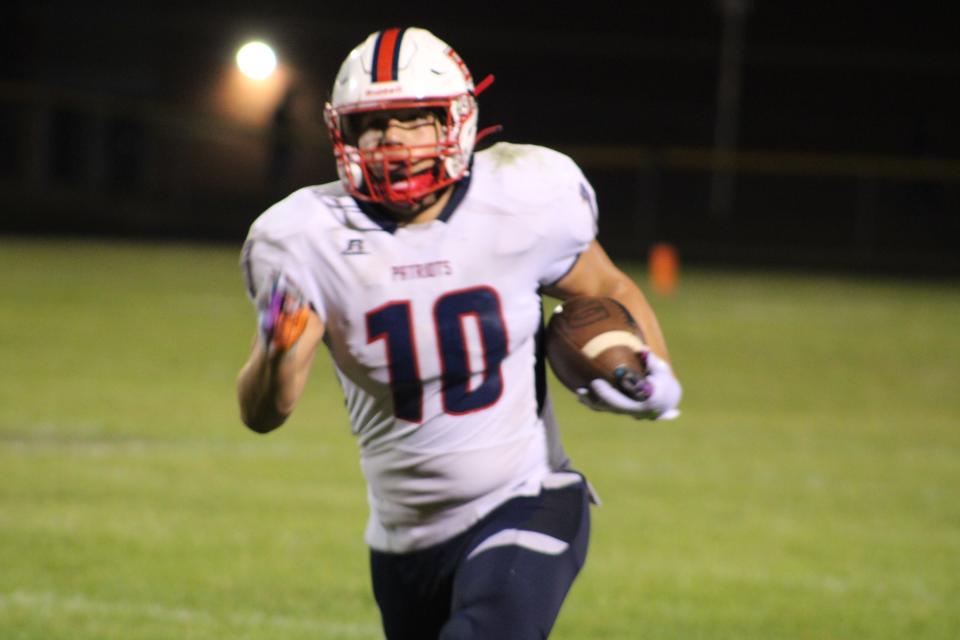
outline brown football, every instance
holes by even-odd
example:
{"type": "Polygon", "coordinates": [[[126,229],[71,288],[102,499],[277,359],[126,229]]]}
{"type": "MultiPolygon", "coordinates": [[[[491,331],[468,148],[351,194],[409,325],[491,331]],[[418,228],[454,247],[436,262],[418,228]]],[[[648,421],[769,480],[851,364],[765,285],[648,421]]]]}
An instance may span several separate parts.
{"type": "Polygon", "coordinates": [[[587,387],[590,381],[597,378],[604,378],[612,385],[629,394],[636,396],[639,386],[647,372],[644,358],[637,352],[646,350],[646,344],[640,328],[625,308],[614,299],[603,297],[576,297],[565,301],[554,310],[547,327],[546,346],[547,359],[557,378],[570,390],[587,387]]]}

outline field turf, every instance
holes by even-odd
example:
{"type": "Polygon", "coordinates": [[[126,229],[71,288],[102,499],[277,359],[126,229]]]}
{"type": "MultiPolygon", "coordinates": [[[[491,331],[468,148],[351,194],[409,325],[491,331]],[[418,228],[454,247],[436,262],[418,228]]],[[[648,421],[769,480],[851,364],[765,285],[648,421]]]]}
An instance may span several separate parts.
{"type": "MultiPolygon", "coordinates": [[[[654,424],[591,413],[553,383],[568,451],[605,500],[595,511],[590,557],[551,637],[559,639],[956,639],[960,632],[960,283],[865,279],[812,274],[685,270],[674,296],[652,296],[686,392],[680,421],[654,424]]],[[[274,434],[259,437],[241,427],[235,406],[234,377],[249,348],[255,317],[243,293],[235,248],[77,240],[30,240],[0,237],[0,639],[10,640],[379,638],[379,620],[369,589],[362,531],[367,507],[356,452],[328,360],[319,360],[305,398],[291,422],[274,434]]]]}

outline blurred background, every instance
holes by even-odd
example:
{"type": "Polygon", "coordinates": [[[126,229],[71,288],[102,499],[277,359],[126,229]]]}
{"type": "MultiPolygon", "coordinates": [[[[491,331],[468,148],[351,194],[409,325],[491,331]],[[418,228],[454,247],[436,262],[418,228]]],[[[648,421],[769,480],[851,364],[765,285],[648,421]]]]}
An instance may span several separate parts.
{"type": "Polygon", "coordinates": [[[120,235],[155,238],[193,238],[239,243],[256,215],[295,187],[336,179],[321,113],[342,57],[371,31],[396,24],[425,26],[457,48],[477,79],[493,73],[497,80],[481,100],[481,126],[499,123],[505,128],[495,139],[552,146],[573,156],[594,183],[601,207],[601,239],[616,257],[642,260],[655,242],[671,243],[686,262],[819,267],[916,273],[960,273],[960,51],[954,22],[932,3],[807,2],[785,3],[756,0],[711,0],[634,3],[630,9],[594,4],[571,11],[461,4],[417,8],[373,3],[230,3],[199,0],[190,3],[68,2],[7,2],[0,13],[0,233],[120,235]],[[235,62],[238,49],[256,39],[274,50],[277,68],[261,79],[246,77],[235,62]]]}

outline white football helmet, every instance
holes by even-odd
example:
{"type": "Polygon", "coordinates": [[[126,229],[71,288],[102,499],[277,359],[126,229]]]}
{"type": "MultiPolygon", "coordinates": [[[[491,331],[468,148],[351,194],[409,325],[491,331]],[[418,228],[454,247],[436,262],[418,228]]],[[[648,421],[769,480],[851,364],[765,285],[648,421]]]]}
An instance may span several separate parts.
{"type": "Polygon", "coordinates": [[[467,67],[453,49],[428,31],[420,28],[390,28],[372,34],[349,54],[343,63],[336,78],[331,99],[325,106],[325,121],[331,136],[340,179],[348,193],[362,200],[399,204],[408,206],[466,176],[477,137],[478,110],[474,83],[467,67]],[[438,143],[427,148],[402,147],[406,168],[397,169],[396,147],[391,149],[389,164],[381,151],[360,148],[357,140],[360,134],[351,117],[373,111],[397,109],[426,109],[436,113],[441,128],[438,143]],[[432,169],[414,174],[413,160],[421,161],[425,158],[434,158],[432,169]],[[377,172],[370,169],[378,164],[377,172]]]}

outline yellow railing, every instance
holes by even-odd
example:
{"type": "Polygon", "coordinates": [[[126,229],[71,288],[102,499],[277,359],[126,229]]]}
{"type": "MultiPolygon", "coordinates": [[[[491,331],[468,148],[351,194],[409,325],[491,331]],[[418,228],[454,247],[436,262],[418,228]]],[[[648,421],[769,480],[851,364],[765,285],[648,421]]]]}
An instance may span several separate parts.
{"type": "Polygon", "coordinates": [[[621,169],[659,167],[683,170],[712,171],[716,170],[787,175],[812,175],[846,177],[871,177],[900,180],[944,182],[960,182],[960,160],[858,154],[808,153],[769,151],[718,152],[703,148],[675,147],[607,146],[564,146],[559,149],[574,158],[583,166],[610,169],[621,169]]]}

